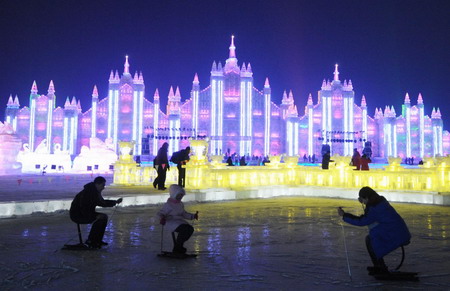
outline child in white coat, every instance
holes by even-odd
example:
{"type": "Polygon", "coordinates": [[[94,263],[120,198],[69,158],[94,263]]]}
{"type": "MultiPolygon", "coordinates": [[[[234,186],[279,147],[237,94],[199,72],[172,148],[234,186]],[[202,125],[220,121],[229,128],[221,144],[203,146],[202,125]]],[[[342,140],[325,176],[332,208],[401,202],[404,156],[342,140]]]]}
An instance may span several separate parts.
{"type": "Polygon", "coordinates": [[[170,197],[158,213],[160,220],[160,224],[166,227],[169,232],[176,232],[178,233],[173,250],[174,253],[186,253],[186,249],[183,245],[191,236],[194,230],[194,229],[185,219],[193,220],[194,219],[198,220],[198,212],[194,214],[186,212],[184,208],[184,205],[181,200],[185,194],[185,190],[178,185],[174,184],[170,186],[169,191],[170,197]]]}

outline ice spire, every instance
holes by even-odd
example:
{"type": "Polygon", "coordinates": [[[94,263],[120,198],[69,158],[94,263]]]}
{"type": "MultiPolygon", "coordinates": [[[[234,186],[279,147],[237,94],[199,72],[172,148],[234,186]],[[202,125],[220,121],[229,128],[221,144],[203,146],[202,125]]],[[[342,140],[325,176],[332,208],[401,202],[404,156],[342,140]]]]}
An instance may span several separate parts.
{"type": "Polygon", "coordinates": [[[392,116],[393,117],[397,116],[396,115],[395,109],[392,104],[390,111],[392,116]]]}
{"type": "Polygon", "coordinates": [[[404,101],[404,104],[410,104],[410,98],[408,93],[406,93],[404,101]]]}
{"type": "Polygon", "coordinates": [[[213,72],[217,71],[217,66],[215,61],[214,60],[212,66],[211,71],[213,72]]]}
{"type": "Polygon", "coordinates": [[[349,90],[353,90],[353,87],[351,79],[349,79],[348,84],[348,88],[349,90]]]}
{"type": "Polygon", "coordinates": [[[176,88],[175,96],[177,99],[181,99],[181,96],[180,91],[178,85],[176,88]]]}
{"type": "Polygon", "coordinates": [[[114,80],[119,81],[120,79],[119,75],[118,70],[116,70],[114,78],[114,80]]]}
{"type": "Polygon", "coordinates": [[[37,94],[38,91],[36,81],[33,81],[32,87],[31,89],[31,93],[33,94],[37,94]]]}
{"type": "Polygon", "coordinates": [[[138,79],[140,82],[144,83],[143,75],[142,71],[140,71],[138,79]]]}
{"type": "Polygon", "coordinates": [[[74,95],[71,102],[71,106],[76,106],[77,104],[77,102],[75,97],[74,95]]]}
{"type": "Polygon", "coordinates": [[[249,61],[247,68],[247,72],[252,73],[252,70],[250,62],[249,61]]]}
{"type": "Polygon", "coordinates": [[[170,99],[174,97],[174,93],[173,88],[171,85],[169,92],[168,98],[170,99]]]}
{"type": "Polygon", "coordinates": [[[289,92],[288,99],[291,101],[293,101],[293,93],[291,89],[289,92]]]}
{"type": "Polygon", "coordinates": [[[314,105],[313,104],[313,102],[311,92],[308,97],[307,105],[310,106],[314,105]]]}
{"type": "Polygon", "coordinates": [[[229,58],[236,58],[235,48],[236,50],[236,48],[234,44],[234,35],[232,35],[231,38],[231,43],[229,49],[230,50],[229,54],[229,58]]]}
{"type": "Polygon", "coordinates": [[[7,106],[13,105],[13,103],[14,103],[12,98],[12,94],[10,94],[8,101],[7,106]]]}
{"type": "Polygon", "coordinates": [[[98,90],[95,84],[94,86],[92,94],[93,99],[94,98],[98,98],[99,94],[98,96],[98,90]]]}
{"type": "Polygon", "coordinates": [[[109,80],[110,82],[114,80],[114,73],[112,69],[110,75],[109,80]]]}
{"type": "Polygon", "coordinates": [[[264,86],[265,88],[269,88],[270,86],[268,77],[266,77],[264,86]]]}
{"type": "Polygon", "coordinates": [[[138,76],[137,70],[134,75],[133,80],[135,82],[139,81],[138,76]]]}
{"type": "Polygon", "coordinates": [[[241,72],[246,72],[247,70],[245,64],[245,63],[244,61],[241,67],[241,72]]]}
{"type": "Polygon", "coordinates": [[[15,104],[18,108],[20,106],[18,97],[16,94],[14,100],[14,106],[15,104]]]}
{"type": "Polygon", "coordinates": [[[199,81],[197,73],[195,73],[194,80],[193,79],[193,84],[199,84],[199,81]]]}
{"type": "Polygon", "coordinates": [[[286,102],[288,98],[287,95],[286,90],[284,90],[282,99],[282,103],[285,103],[286,102]]]}
{"type": "Polygon", "coordinates": [[[154,101],[159,101],[159,93],[158,89],[156,89],[154,95],[154,101]]]}
{"type": "Polygon", "coordinates": [[[441,113],[439,108],[437,108],[436,114],[436,118],[441,119],[441,113]]]}
{"type": "Polygon", "coordinates": [[[433,106],[431,114],[431,118],[433,119],[437,118],[435,116],[436,114],[435,109],[433,106]]]}
{"type": "Polygon", "coordinates": [[[366,107],[367,106],[365,96],[364,94],[362,97],[361,103],[361,107],[366,107]]]}
{"type": "Polygon", "coordinates": [[[338,64],[335,64],[335,70],[333,74],[334,74],[334,81],[339,81],[339,77],[338,64]]]}
{"type": "Polygon", "coordinates": [[[129,71],[129,65],[130,67],[128,60],[128,55],[126,55],[126,58],[124,66],[124,75],[126,74],[130,74],[129,71]]]}
{"type": "Polygon", "coordinates": [[[70,102],[69,97],[67,97],[65,102],[64,107],[66,108],[70,106],[70,102]]]}
{"type": "Polygon", "coordinates": [[[421,93],[419,93],[418,97],[417,104],[423,104],[423,99],[421,93]]]}
{"type": "Polygon", "coordinates": [[[48,92],[49,95],[53,95],[55,93],[54,84],[52,80],[51,80],[49,85],[48,92]]]}
{"type": "Polygon", "coordinates": [[[324,78],[322,84],[321,89],[324,90],[326,88],[327,84],[325,79],[324,78]]]}

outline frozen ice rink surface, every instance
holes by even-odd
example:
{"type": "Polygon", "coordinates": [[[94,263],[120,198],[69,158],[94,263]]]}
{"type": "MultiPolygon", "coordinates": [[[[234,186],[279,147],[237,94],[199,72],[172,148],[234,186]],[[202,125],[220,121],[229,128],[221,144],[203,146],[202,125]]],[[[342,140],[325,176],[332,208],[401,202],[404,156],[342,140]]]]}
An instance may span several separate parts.
{"type": "MultiPolygon", "coordinates": [[[[0,220],[0,290],[34,289],[39,290],[268,290],[413,290],[450,290],[450,272],[449,207],[411,204],[392,204],[406,221],[413,236],[411,244],[406,247],[406,259],[401,270],[420,272],[420,282],[404,282],[378,281],[367,275],[366,266],[371,264],[363,242],[368,230],[364,227],[342,226],[335,207],[342,206],[349,212],[360,214],[363,210],[357,201],[335,199],[292,197],[208,203],[186,203],[186,209],[192,212],[199,211],[199,220],[194,223],[195,232],[186,245],[188,252],[199,254],[197,258],[181,260],[157,257],[161,247],[161,227],[155,215],[160,206],[112,208],[98,210],[109,215],[110,219],[104,239],[110,245],[98,251],[62,251],[61,247],[67,242],[76,243],[78,239],[75,224],[71,222],[66,211],[49,214],[40,214],[0,220]],[[351,277],[347,265],[344,243],[344,233],[346,238],[351,277]]],[[[398,250],[385,258],[390,267],[398,266],[402,252],[398,250]]],[[[170,250],[172,246],[170,234],[164,232],[163,249],[170,250]]],[[[89,228],[83,224],[82,229],[85,240],[89,228]]]]}

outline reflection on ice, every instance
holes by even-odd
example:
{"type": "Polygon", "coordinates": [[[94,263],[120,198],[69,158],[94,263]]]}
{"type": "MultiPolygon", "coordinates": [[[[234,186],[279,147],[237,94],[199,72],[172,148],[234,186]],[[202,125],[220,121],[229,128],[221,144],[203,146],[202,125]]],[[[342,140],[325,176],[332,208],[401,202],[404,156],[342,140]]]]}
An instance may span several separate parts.
{"type": "Polygon", "coordinates": [[[24,237],[28,237],[29,235],[29,229],[24,229],[22,233],[23,238],[24,237]]]}
{"type": "MultiPolygon", "coordinates": [[[[0,272],[4,272],[3,278],[10,278],[0,282],[0,289],[19,289],[29,285],[34,279],[36,289],[62,289],[175,290],[181,286],[188,290],[291,290],[295,288],[306,290],[351,290],[355,288],[376,287],[387,290],[398,289],[425,289],[448,290],[450,286],[448,279],[450,266],[450,240],[446,232],[450,224],[448,207],[407,204],[392,204],[408,224],[413,237],[410,245],[406,246],[406,258],[402,269],[406,271],[420,271],[421,282],[380,282],[367,275],[365,268],[370,262],[364,243],[367,229],[345,225],[345,234],[352,277],[351,282],[348,274],[343,240],[344,236],[336,210],[337,205],[359,214],[362,210],[357,201],[330,199],[293,197],[287,198],[252,200],[215,203],[186,203],[186,211],[200,211],[200,219],[195,222],[193,236],[184,244],[188,251],[198,253],[198,258],[190,260],[170,260],[157,257],[161,246],[161,227],[157,219],[148,219],[158,212],[159,206],[119,208],[112,214],[112,209],[101,209],[111,217],[104,238],[111,244],[99,251],[87,252],[55,252],[72,236],[72,243],[77,243],[76,229],[66,213],[27,216],[16,219],[0,220],[1,240],[0,247],[0,272]],[[58,280],[50,276],[44,269],[61,268],[66,271],[58,273],[58,280]],[[67,266],[79,271],[68,271],[67,266]],[[42,236],[43,229],[47,235],[42,236]]],[[[385,258],[389,266],[397,266],[401,257],[401,252],[397,251],[385,258]]],[[[170,234],[164,232],[164,249],[172,249],[170,234]]],[[[83,237],[87,237],[90,228],[82,227],[83,237]]]]}
{"type": "Polygon", "coordinates": [[[237,240],[238,244],[237,249],[237,258],[240,262],[242,260],[246,261],[249,260],[249,255],[251,248],[251,231],[250,227],[239,227],[237,231],[237,240]]]}

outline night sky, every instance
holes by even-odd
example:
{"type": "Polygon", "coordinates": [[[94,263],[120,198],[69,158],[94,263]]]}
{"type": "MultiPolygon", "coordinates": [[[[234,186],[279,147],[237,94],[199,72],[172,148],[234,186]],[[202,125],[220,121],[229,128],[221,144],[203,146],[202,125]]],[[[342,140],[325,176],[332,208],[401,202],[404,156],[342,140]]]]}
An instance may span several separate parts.
{"type": "Polygon", "coordinates": [[[450,74],[450,1],[399,1],[391,0],[369,1],[363,0],[347,1],[257,1],[251,0],[229,1],[152,0],[130,1],[16,0],[1,0],[0,5],[0,119],[4,121],[4,112],[9,94],[18,95],[21,106],[28,105],[28,98],[33,80],[37,81],[39,94],[46,94],[50,80],[54,81],[58,106],[63,106],[67,96],[79,98],[84,113],[89,109],[93,86],[97,84],[101,100],[107,96],[108,78],[112,69],[122,73],[125,55],[129,55],[130,70],[133,75],[136,70],[143,72],[146,89],[146,98],[153,102],[154,89],[159,88],[162,103],[165,104],[170,86],[179,86],[183,101],[189,98],[194,74],[198,72],[201,88],[208,86],[212,61],[226,61],[231,35],[235,35],[236,52],[239,64],[250,62],[254,73],[254,86],[261,90],[267,76],[272,88],[272,99],[279,105],[284,90],[292,90],[301,116],[309,93],[313,95],[314,104],[324,78],[333,79],[334,63],[339,64],[340,80],[351,79],[356,93],[355,100],[359,106],[362,95],[366,96],[369,109],[369,115],[373,116],[375,108],[392,104],[399,115],[406,91],[410,94],[412,105],[416,104],[418,92],[423,94],[426,115],[431,115],[432,107],[439,107],[443,116],[445,129],[449,130],[450,110],[449,78],[450,74]]]}

